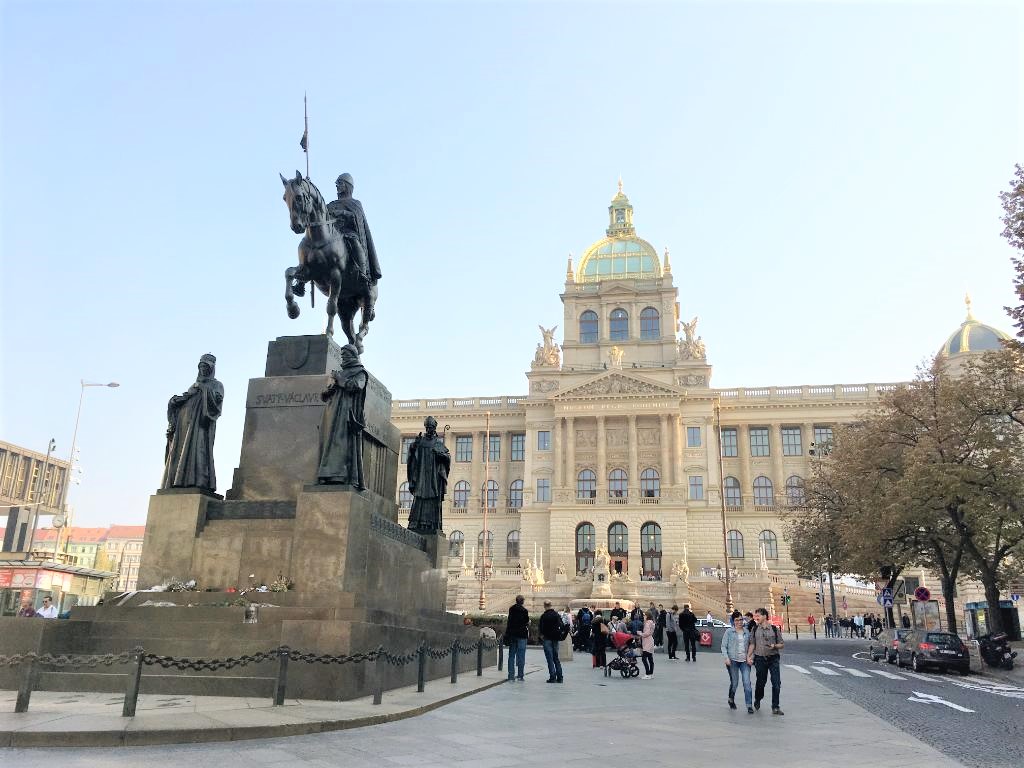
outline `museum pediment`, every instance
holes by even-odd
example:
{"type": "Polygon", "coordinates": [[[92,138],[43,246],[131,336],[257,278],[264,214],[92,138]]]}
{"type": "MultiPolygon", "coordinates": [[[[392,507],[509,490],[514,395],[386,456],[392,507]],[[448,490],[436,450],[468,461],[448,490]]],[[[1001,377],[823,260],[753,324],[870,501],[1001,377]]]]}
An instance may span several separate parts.
{"type": "Polygon", "coordinates": [[[615,371],[608,371],[593,379],[559,393],[551,399],[561,401],[598,396],[618,396],[622,395],[637,396],[680,396],[681,391],[671,386],[615,371]]]}

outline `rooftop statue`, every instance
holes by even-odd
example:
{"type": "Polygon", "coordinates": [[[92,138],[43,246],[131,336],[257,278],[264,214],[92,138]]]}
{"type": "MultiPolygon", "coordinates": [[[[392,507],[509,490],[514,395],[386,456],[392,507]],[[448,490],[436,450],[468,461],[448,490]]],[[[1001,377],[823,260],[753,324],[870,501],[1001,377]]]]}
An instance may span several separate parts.
{"type": "Polygon", "coordinates": [[[339,199],[327,205],[315,184],[297,171],[294,179],[280,178],[285,188],[284,200],[289,210],[291,231],[304,235],[298,246],[298,266],[287,268],[285,296],[289,318],[297,318],[301,312],[293,296],[304,296],[307,282],[328,297],[326,334],[332,336],[334,316],[339,314],[344,334],[360,355],[363,351],[363,340],[375,315],[374,307],[377,297],[377,282],[381,276],[378,260],[361,202],[351,197],[354,184],[351,176],[346,173],[339,176],[336,185],[339,199]],[[361,310],[361,320],[358,332],[353,327],[356,310],[361,310]]]}
{"type": "Polygon", "coordinates": [[[533,363],[533,367],[549,366],[552,367],[559,367],[561,362],[560,357],[560,347],[554,340],[554,334],[558,326],[546,329],[542,326],[537,326],[542,334],[543,344],[538,344],[533,363]]]}
{"type": "Polygon", "coordinates": [[[685,322],[680,323],[685,335],[685,339],[679,341],[678,345],[679,357],[684,360],[706,360],[706,347],[701,337],[695,335],[698,317],[694,317],[689,323],[685,322]]]}

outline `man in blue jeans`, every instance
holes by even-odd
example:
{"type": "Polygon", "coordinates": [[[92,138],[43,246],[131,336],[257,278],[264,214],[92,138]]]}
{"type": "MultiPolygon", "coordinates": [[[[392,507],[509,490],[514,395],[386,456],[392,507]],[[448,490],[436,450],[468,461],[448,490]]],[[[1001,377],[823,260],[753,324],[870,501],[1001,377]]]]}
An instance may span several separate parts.
{"type": "Polygon", "coordinates": [[[554,610],[550,601],[544,601],[545,612],[540,617],[538,628],[542,641],[549,674],[548,683],[563,683],[563,678],[562,666],[559,657],[559,642],[564,638],[567,629],[560,614],[554,610]]]}
{"type": "Polygon", "coordinates": [[[756,680],[754,692],[754,710],[760,710],[760,702],[764,696],[766,683],[770,675],[771,681],[771,702],[773,715],[783,715],[780,705],[781,678],[780,673],[780,650],[785,646],[778,628],[770,623],[767,610],[759,607],[755,612],[755,620],[757,624],[748,642],[747,661],[756,671],[756,680]]]}
{"type": "Polygon", "coordinates": [[[528,636],[529,614],[524,605],[524,595],[517,595],[514,605],[509,608],[505,636],[509,647],[508,670],[508,682],[517,679],[524,682],[525,653],[528,636]],[[518,666],[518,677],[515,675],[518,666]]]}

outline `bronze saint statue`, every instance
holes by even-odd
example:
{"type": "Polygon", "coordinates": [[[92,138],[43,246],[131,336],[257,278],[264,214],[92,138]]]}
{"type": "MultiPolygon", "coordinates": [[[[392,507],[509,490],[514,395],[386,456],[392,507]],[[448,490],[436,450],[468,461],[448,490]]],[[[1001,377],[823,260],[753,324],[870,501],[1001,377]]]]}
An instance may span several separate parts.
{"type": "Polygon", "coordinates": [[[216,358],[211,354],[204,354],[199,361],[197,381],[184,393],[170,397],[167,412],[168,427],[162,488],[192,487],[214,492],[216,485],[213,450],[217,418],[221,415],[224,392],[222,384],[214,378],[216,358]]]}
{"type": "Polygon", "coordinates": [[[362,436],[365,427],[364,410],[368,374],[360,362],[356,349],[352,344],[341,347],[342,369],[332,371],[330,384],[321,396],[326,403],[320,430],[319,453],[320,458],[316,481],[321,484],[342,484],[351,486],[357,490],[364,490],[362,436]]]}
{"type": "Polygon", "coordinates": [[[422,534],[431,534],[442,530],[442,504],[446,491],[451,461],[450,453],[441,437],[437,435],[437,420],[428,416],[424,423],[426,433],[420,433],[413,441],[409,449],[407,463],[407,474],[409,489],[413,499],[409,522],[409,529],[422,534]]]}
{"type": "Polygon", "coordinates": [[[362,278],[374,285],[381,277],[380,267],[369,227],[360,201],[352,197],[354,186],[353,177],[348,173],[343,173],[336,179],[336,188],[338,199],[327,204],[327,213],[333,220],[335,225],[345,239],[345,243],[362,278]]]}

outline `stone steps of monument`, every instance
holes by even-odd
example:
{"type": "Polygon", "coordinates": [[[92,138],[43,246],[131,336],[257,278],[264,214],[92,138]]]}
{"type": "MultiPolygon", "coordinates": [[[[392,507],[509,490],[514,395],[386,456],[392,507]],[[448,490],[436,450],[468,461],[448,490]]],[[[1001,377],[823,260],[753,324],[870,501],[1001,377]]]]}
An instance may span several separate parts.
{"type": "MultiPolygon", "coordinates": [[[[165,621],[172,619],[178,621],[200,622],[204,621],[222,623],[226,621],[242,624],[245,608],[241,606],[200,606],[185,606],[112,608],[105,610],[103,605],[99,610],[76,608],[72,614],[72,619],[91,620],[97,623],[105,623],[165,621]]],[[[279,606],[261,607],[257,610],[261,621],[304,620],[320,620],[331,617],[335,610],[349,610],[348,606],[341,607],[309,606],[279,606]]]]}
{"type": "MultiPolygon", "coordinates": [[[[266,664],[265,669],[245,674],[224,674],[205,672],[194,672],[190,674],[151,667],[144,667],[140,685],[140,694],[192,695],[212,695],[230,697],[270,698],[273,693],[276,665],[266,664]]],[[[128,684],[128,673],[126,667],[124,672],[77,672],[63,671],[55,672],[39,671],[35,690],[70,692],[90,691],[117,694],[123,694],[128,684]]],[[[121,703],[121,698],[111,698],[112,711],[121,703]]]]}

